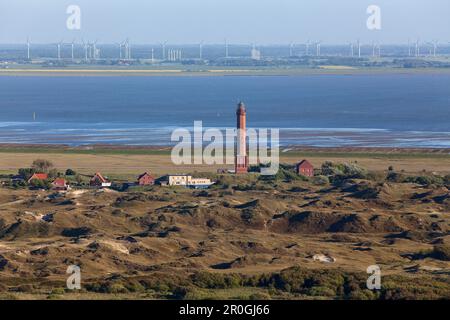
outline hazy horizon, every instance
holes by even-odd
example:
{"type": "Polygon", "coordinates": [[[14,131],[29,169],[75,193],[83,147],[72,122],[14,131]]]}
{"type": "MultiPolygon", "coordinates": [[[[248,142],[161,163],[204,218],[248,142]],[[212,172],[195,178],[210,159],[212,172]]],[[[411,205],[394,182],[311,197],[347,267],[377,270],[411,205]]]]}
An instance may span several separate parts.
{"type": "Polygon", "coordinates": [[[291,42],[320,41],[330,44],[346,43],[359,38],[363,41],[376,41],[386,43],[405,43],[409,40],[419,38],[423,41],[437,40],[441,43],[448,44],[450,25],[450,2],[446,0],[399,0],[394,3],[389,0],[345,0],[338,3],[331,0],[317,0],[312,3],[302,4],[295,0],[248,0],[244,3],[234,0],[221,1],[195,0],[188,1],[176,0],[157,0],[144,3],[138,0],[114,1],[98,0],[94,2],[86,0],[41,0],[37,3],[31,0],[17,0],[13,2],[0,0],[0,44],[23,43],[28,36],[35,43],[50,43],[63,40],[68,41],[85,39],[90,40],[98,39],[102,43],[115,43],[129,37],[134,44],[155,43],[166,41],[173,44],[188,44],[203,41],[207,43],[223,43],[225,38],[231,43],[240,44],[248,43],[265,44],[283,44],[291,42]],[[367,29],[366,22],[369,16],[366,12],[368,5],[378,5],[381,9],[382,29],[373,31],[367,29]],[[66,10],[69,5],[78,5],[81,9],[81,30],[67,30],[66,23],[68,16],[66,10]]]}

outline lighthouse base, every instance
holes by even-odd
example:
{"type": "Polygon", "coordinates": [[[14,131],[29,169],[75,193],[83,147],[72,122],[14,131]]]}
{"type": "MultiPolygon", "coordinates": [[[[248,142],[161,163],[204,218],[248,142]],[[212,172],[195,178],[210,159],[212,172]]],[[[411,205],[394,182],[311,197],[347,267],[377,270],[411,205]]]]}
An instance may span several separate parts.
{"type": "Polygon", "coordinates": [[[236,158],[235,169],[235,173],[238,174],[243,174],[248,173],[248,157],[246,156],[237,156],[236,158]]]}

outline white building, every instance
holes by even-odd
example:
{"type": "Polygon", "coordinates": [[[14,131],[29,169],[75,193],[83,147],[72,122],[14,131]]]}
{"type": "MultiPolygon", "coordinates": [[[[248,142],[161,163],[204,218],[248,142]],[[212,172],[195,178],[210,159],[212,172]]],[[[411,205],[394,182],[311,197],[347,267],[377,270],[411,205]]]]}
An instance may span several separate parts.
{"type": "Polygon", "coordinates": [[[168,175],[164,177],[163,177],[160,182],[162,185],[177,186],[183,186],[195,188],[206,188],[210,187],[213,183],[210,179],[204,178],[193,178],[192,176],[188,175],[168,175]]]}

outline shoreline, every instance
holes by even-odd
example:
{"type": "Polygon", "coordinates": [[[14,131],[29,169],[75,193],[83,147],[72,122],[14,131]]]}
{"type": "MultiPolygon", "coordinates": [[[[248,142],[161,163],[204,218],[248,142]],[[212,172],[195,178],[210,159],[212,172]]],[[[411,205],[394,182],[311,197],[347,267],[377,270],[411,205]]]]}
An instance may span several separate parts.
{"type": "MultiPolygon", "coordinates": [[[[100,144],[94,144],[74,146],[63,144],[31,144],[9,143],[0,143],[0,153],[72,153],[76,154],[93,153],[107,153],[154,154],[170,154],[172,146],[156,145],[140,145],[100,144]]],[[[406,147],[325,147],[288,145],[280,148],[280,155],[285,156],[294,155],[299,153],[324,155],[329,154],[339,154],[351,156],[352,154],[365,155],[375,155],[379,156],[383,155],[410,156],[416,155],[431,156],[450,158],[450,148],[440,148],[418,147],[416,148],[406,147]]]]}
{"type": "Polygon", "coordinates": [[[53,76],[57,77],[76,76],[100,76],[104,77],[113,76],[164,76],[181,77],[186,76],[191,77],[195,76],[208,77],[245,76],[303,76],[326,75],[376,75],[391,74],[404,75],[427,74],[450,74],[450,68],[413,68],[409,69],[405,68],[342,68],[338,65],[325,68],[262,68],[258,69],[247,68],[239,69],[235,68],[225,69],[221,69],[209,68],[196,70],[180,68],[176,69],[152,68],[143,68],[139,69],[127,68],[49,68],[14,68],[8,69],[0,68],[0,77],[17,76],[53,76]]]}

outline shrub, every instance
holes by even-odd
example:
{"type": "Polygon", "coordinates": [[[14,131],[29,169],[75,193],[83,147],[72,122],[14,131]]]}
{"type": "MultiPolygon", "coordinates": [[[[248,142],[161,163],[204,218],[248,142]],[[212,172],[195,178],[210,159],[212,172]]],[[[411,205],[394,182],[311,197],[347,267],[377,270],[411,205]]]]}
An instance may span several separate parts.
{"type": "Polygon", "coordinates": [[[32,188],[43,189],[49,189],[51,186],[51,182],[48,180],[44,180],[34,179],[30,181],[30,185],[32,188]]]}
{"type": "Polygon", "coordinates": [[[312,178],[312,180],[313,184],[318,185],[328,185],[330,182],[329,178],[327,176],[321,175],[319,175],[312,178]]]}
{"type": "Polygon", "coordinates": [[[73,176],[77,175],[76,171],[73,170],[69,168],[69,169],[66,170],[65,175],[68,176],[73,176]]]}
{"type": "Polygon", "coordinates": [[[271,300],[271,296],[270,295],[266,293],[260,292],[261,293],[256,293],[252,294],[249,296],[249,300],[271,300]]]}
{"type": "Polygon", "coordinates": [[[279,181],[290,182],[298,180],[307,181],[308,181],[308,178],[304,176],[300,175],[298,175],[295,171],[293,166],[284,165],[280,165],[280,167],[276,175],[269,176],[265,175],[260,176],[259,179],[261,181],[279,181]]]}
{"type": "Polygon", "coordinates": [[[423,186],[440,185],[444,185],[444,180],[442,177],[438,176],[410,176],[405,179],[405,182],[419,184],[423,186]]]}
{"type": "Polygon", "coordinates": [[[316,287],[312,287],[309,291],[309,295],[313,296],[326,297],[332,297],[336,296],[336,291],[330,288],[323,286],[318,286],[316,287]]]}
{"type": "Polygon", "coordinates": [[[213,273],[203,272],[197,272],[191,278],[193,283],[199,287],[203,288],[212,289],[220,289],[233,288],[238,287],[242,285],[242,277],[236,274],[231,274],[225,275],[213,273]]]}
{"type": "Polygon", "coordinates": [[[403,174],[399,173],[398,173],[391,171],[391,173],[390,171],[386,177],[386,180],[390,182],[399,183],[401,183],[405,181],[405,176],[403,174]]]}
{"type": "Polygon", "coordinates": [[[52,179],[62,176],[61,175],[57,170],[58,169],[53,169],[49,170],[48,174],[49,178],[53,178],[52,179]]]}
{"type": "Polygon", "coordinates": [[[106,284],[106,292],[109,293],[114,294],[127,293],[128,291],[126,287],[123,284],[119,283],[110,283],[106,284]]]}
{"type": "Polygon", "coordinates": [[[438,245],[434,246],[434,248],[431,254],[435,259],[437,259],[445,261],[450,261],[450,247],[449,245],[441,244],[442,245],[438,245]]]}
{"type": "MultiPolygon", "coordinates": [[[[331,177],[335,177],[339,180],[352,179],[368,179],[369,175],[367,170],[355,164],[344,163],[342,164],[335,164],[329,161],[322,163],[321,171],[323,175],[331,177]]],[[[332,179],[335,180],[337,179],[332,179]]]]}
{"type": "Polygon", "coordinates": [[[450,186],[450,175],[446,175],[443,179],[444,184],[447,184],[445,185],[450,186]]]}
{"type": "Polygon", "coordinates": [[[63,288],[56,288],[52,289],[52,290],[50,294],[53,295],[61,295],[65,294],[65,289],[63,288]]]}

